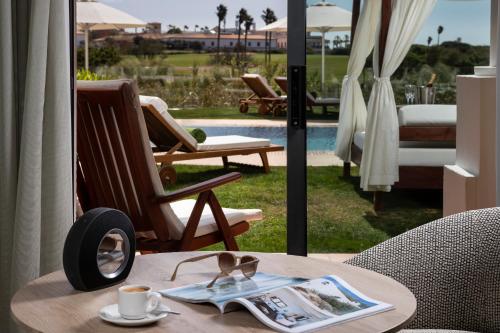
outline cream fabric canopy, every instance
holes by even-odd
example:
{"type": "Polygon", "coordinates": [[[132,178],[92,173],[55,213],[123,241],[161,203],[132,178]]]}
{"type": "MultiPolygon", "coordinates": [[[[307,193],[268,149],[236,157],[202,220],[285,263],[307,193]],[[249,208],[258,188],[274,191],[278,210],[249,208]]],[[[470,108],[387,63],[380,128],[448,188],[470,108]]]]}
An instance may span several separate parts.
{"type": "MultiPolygon", "coordinates": [[[[387,39],[384,58],[381,71],[374,65],[375,81],[368,106],[368,116],[366,124],[366,137],[363,152],[360,171],[361,179],[361,187],[366,191],[390,191],[392,185],[399,180],[398,152],[399,148],[399,127],[395,100],[390,78],[401,64],[424,23],[434,7],[436,0],[399,0],[394,3],[387,39]]],[[[377,40],[373,60],[373,64],[379,64],[379,54],[378,44],[377,40]]]]}
{"type": "Polygon", "coordinates": [[[96,30],[120,29],[142,27],[146,26],[146,23],[126,13],[101,3],[94,1],[78,1],[76,10],[77,16],[77,24],[79,29],[85,32],[85,68],[88,69],[88,57],[89,31],[96,30]]]}
{"type": "Polygon", "coordinates": [[[365,130],[367,111],[361,88],[358,79],[364,67],[367,58],[372,51],[375,43],[377,28],[380,20],[381,4],[382,0],[373,0],[369,1],[364,1],[363,7],[357,25],[355,34],[352,39],[352,47],[347,70],[347,74],[343,81],[342,88],[338,129],[336,141],[336,155],[344,161],[351,162],[351,147],[353,140],[354,134],[365,130]]]}

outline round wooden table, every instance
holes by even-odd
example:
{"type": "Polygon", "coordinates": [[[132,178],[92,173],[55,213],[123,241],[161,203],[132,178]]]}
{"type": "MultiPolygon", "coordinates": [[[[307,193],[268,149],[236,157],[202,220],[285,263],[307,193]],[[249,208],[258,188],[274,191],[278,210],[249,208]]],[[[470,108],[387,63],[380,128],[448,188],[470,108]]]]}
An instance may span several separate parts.
{"type": "MultiPolygon", "coordinates": [[[[74,290],[67,280],[63,271],[58,271],[44,276],[30,283],[16,293],[11,302],[11,309],[14,320],[25,328],[39,332],[211,332],[258,332],[270,330],[267,326],[263,325],[246,310],[232,312],[221,315],[215,306],[190,304],[167,299],[162,301],[172,309],[182,315],[171,315],[151,326],[132,328],[123,328],[106,323],[98,317],[98,312],[103,306],[117,302],[117,285],[109,288],[87,293],[74,290]]],[[[413,319],[416,309],[416,301],[413,295],[406,287],[392,279],[374,272],[344,264],[315,259],[277,254],[251,253],[260,259],[259,271],[298,277],[315,278],[330,274],[337,275],[369,297],[395,305],[395,309],[368,317],[327,328],[323,330],[339,333],[355,332],[360,333],[393,332],[405,327],[413,319]]],[[[136,257],[131,274],[123,284],[148,284],[155,290],[159,290],[212,279],[218,271],[215,259],[183,265],[174,283],[168,280],[177,262],[181,260],[202,254],[198,252],[176,253],[146,255],[136,257]]]]}

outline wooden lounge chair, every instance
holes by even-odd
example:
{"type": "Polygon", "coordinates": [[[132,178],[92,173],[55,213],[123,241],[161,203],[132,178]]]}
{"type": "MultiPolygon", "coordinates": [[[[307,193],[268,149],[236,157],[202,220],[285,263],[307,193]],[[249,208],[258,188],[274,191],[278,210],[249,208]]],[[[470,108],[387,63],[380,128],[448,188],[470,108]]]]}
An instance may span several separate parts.
{"type": "MultiPolygon", "coordinates": [[[[312,113],[312,107],[322,107],[323,113],[327,113],[327,108],[331,106],[340,106],[340,98],[315,98],[311,93],[307,92],[306,94],[307,100],[307,106],[312,113]]],[[[288,94],[288,85],[286,77],[275,77],[275,81],[282,91],[286,94],[288,94]]]]}
{"type": "Polygon", "coordinates": [[[259,154],[262,161],[264,173],[268,173],[270,170],[267,154],[269,152],[285,150],[283,146],[271,144],[268,139],[263,139],[239,136],[226,136],[208,137],[204,143],[200,144],[181,126],[177,122],[168,112],[166,103],[158,97],[141,96],[141,103],[150,139],[152,143],[156,146],[154,156],[156,162],[162,164],[160,171],[160,176],[163,183],[169,182],[174,183],[176,179],[176,172],[171,163],[178,161],[182,161],[206,158],[221,157],[225,168],[232,164],[237,164],[228,162],[228,156],[259,154]]]}
{"type": "MultiPolygon", "coordinates": [[[[409,105],[398,109],[400,145],[399,152],[399,180],[392,188],[407,189],[443,189],[443,183],[444,165],[455,164],[456,154],[456,105],[409,105]]],[[[359,166],[361,162],[364,140],[364,132],[355,134],[354,141],[351,148],[351,161],[359,166]]],[[[382,205],[380,192],[375,192],[374,199],[375,210],[380,210],[382,205]]],[[[350,163],[344,163],[344,176],[350,176],[350,163]]]]}
{"type": "Polygon", "coordinates": [[[280,96],[274,91],[265,78],[258,74],[244,74],[241,78],[253,92],[251,96],[239,101],[240,108],[240,112],[247,113],[250,105],[254,105],[258,106],[259,113],[263,114],[267,114],[271,113],[276,116],[285,113],[287,105],[286,101],[286,97],[280,96]]]}
{"type": "Polygon", "coordinates": [[[77,113],[78,197],[84,211],[97,207],[109,207],[121,210],[131,218],[136,231],[138,250],[145,252],[157,252],[194,250],[223,241],[227,250],[239,250],[234,237],[249,230],[249,221],[261,219],[261,210],[239,210],[222,208],[212,190],[217,187],[237,180],[241,177],[239,173],[232,173],[169,193],[165,193],[158,174],[137,92],[136,84],[130,80],[78,82],[77,103],[77,113]],[[181,200],[198,194],[197,200],[181,200]]]}

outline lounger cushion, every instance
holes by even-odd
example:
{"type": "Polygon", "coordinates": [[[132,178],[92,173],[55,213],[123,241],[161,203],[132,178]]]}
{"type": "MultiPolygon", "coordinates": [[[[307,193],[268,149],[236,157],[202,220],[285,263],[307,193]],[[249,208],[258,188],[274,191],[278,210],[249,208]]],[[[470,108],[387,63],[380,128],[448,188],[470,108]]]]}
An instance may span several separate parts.
{"type": "Polygon", "coordinates": [[[400,108],[398,113],[399,125],[402,126],[452,126],[456,125],[457,119],[457,105],[408,105],[400,108]]]}
{"type": "Polygon", "coordinates": [[[235,135],[227,135],[225,136],[213,136],[206,139],[204,143],[197,144],[197,151],[204,151],[219,150],[228,149],[249,148],[266,147],[270,146],[270,139],[255,138],[235,135]]]}
{"type": "MultiPolygon", "coordinates": [[[[175,202],[170,205],[178,219],[180,223],[177,223],[173,228],[169,228],[172,239],[179,239],[181,238],[190,216],[193,210],[196,201],[192,199],[187,200],[183,200],[175,202]]],[[[262,211],[258,209],[238,209],[222,208],[230,226],[245,221],[249,222],[263,219],[262,218],[262,211]]],[[[195,238],[201,236],[217,231],[218,229],[211,210],[207,204],[203,211],[199,225],[195,234],[195,238]]]]}
{"type": "MultiPolygon", "coordinates": [[[[439,145],[444,145],[447,143],[433,142],[404,142],[400,142],[399,155],[399,166],[438,166],[451,165],[455,164],[456,158],[456,150],[457,149],[439,145]],[[421,147],[417,145],[421,143],[421,147]]],[[[354,137],[354,144],[362,150],[364,145],[365,136],[365,132],[357,132],[354,137]]]]}
{"type": "Polygon", "coordinates": [[[197,142],[196,140],[186,129],[179,125],[177,121],[172,117],[168,111],[168,107],[167,103],[158,97],[150,96],[142,96],[141,94],[140,99],[141,104],[150,104],[156,109],[169,125],[173,128],[176,133],[184,139],[190,145],[189,149],[190,148],[194,150],[196,148],[197,142]]]}
{"type": "Polygon", "coordinates": [[[244,74],[243,78],[247,84],[257,96],[262,97],[275,98],[279,98],[278,94],[274,91],[265,78],[258,74],[244,74]],[[252,81],[256,81],[256,83],[252,85],[252,81]]]}

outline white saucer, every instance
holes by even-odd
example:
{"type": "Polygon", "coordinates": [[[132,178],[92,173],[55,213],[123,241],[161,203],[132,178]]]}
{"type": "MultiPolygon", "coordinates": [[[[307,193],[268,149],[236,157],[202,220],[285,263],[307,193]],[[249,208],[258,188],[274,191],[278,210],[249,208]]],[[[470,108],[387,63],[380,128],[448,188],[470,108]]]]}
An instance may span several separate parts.
{"type": "MultiPolygon", "coordinates": [[[[103,320],[117,325],[124,326],[141,326],[151,324],[167,316],[167,313],[163,312],[154,313],[156,312],[149,313],[144,319],[131,320],[123,318],[118,311],[118,304],[113,304],[103,307],[99,312],[99,317],[103,320]]],[[[164,305],[162,303],[159,308],[160,311],[168,311],[171,309],[164,305]]]]}

